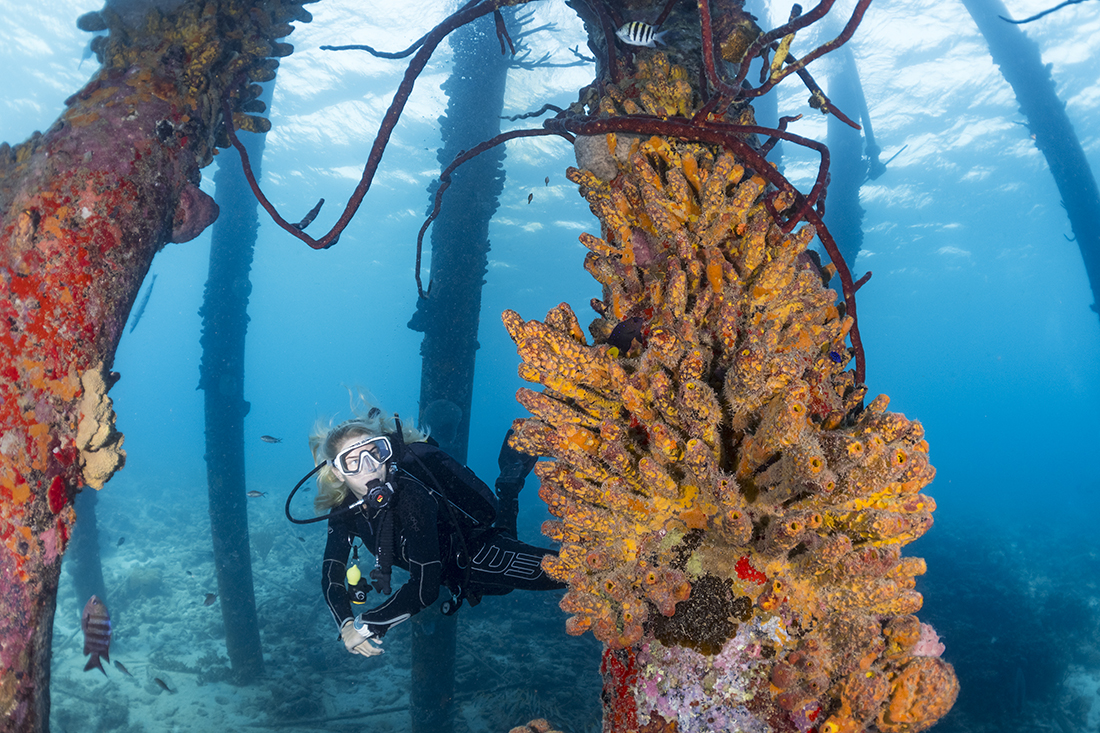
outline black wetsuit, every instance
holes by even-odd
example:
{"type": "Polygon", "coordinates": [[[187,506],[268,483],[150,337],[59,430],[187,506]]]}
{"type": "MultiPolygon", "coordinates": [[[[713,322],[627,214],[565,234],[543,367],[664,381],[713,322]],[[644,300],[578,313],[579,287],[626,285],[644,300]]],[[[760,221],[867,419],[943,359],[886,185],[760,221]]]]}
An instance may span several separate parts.
{"type": "MultiPolygon", "coordinates": [[[[458,497],[478,483],[490,497],[488,490],[473,473],[438,449],[423,442],[406,445],[407,456],[391,471],[389,481],[394,490],[391,500],[382,509],[370,509],[365,505],[330,519],[322,575],[322,591],[338,627],[354,616],[345,582],[347,561],[356,537],[377,559],[383,571],[388,561],[408,571],[411,578],[379,605],[360,615],[372,633],[381,637],[390,628],[437,601],[440,584],[455,592],[462,588],[472,605],[483,595],[501,595],[514,589],[549,590],[565,587],[544,574],[540,565],[542,557],[555,551],[527,545],[509,536],[507,531],[491,525],[483,512],[474,518],[442,497],[458,497]],[[464,487],[434,486],[437,481],[468,484],[464,487]],[[467,572],[467,556],[473,559],[467,572]],[[454,470],[437,470],[444,465],[454,470]]],[[[354,503],[355,497],[350,495],[335,511],[354,503]]]]}

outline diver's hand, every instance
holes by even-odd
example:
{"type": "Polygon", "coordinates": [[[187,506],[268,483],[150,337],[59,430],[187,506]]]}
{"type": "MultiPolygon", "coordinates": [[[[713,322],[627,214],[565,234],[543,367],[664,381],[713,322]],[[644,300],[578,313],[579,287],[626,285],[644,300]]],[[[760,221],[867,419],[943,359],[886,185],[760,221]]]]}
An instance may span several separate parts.
{"type": "Polygon", "coordinates": [[[372,640],[381,645],[381,639],[374,636],[368,629],[366,635],[357,630],[351,618],[343,624],[340,630],[340,636],[348,652],[360,654],[369,657],[381,654],[385,651],[379,646],[375,646],[372,640]]]}

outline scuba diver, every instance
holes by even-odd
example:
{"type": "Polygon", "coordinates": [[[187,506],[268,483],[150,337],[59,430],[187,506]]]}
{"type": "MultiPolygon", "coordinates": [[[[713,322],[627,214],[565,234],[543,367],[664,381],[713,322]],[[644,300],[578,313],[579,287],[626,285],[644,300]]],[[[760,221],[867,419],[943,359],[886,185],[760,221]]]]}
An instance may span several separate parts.
{"type": "Polygon", "coordinates": [[[363,417],[354,418],[327,430],[318,428],[309,440],[318,472],[315,510],[328,518],[328,536],[322,568],[322,590],[347,651],[369,657],[382,653],[381,640],[389,629],[436,602],[442,584],[452,596],[441,605],[442,613],[453,614],[465,600],[475,606],[484,595],[502,595],[514,590],[559,590],[565,585],[548,577],[541,568],[541,558],[555,551],[525,544],[516,538],[518,494],[537,459],[510,448],[507,434],[498,459],[501,474],[495,483],[497,496],[472,472],[438,447],[427,435],[374,407],[363,417]],[[376,560],[367,578],[358,570],[358,541],[376,560]],[[409,572],[409,578],[395,593],[391,587],[391,569],[395,565],[409,572]],[[353,604],[362,609],[372,588],[387,597],[371,609],[353,613],[353,604]]]}

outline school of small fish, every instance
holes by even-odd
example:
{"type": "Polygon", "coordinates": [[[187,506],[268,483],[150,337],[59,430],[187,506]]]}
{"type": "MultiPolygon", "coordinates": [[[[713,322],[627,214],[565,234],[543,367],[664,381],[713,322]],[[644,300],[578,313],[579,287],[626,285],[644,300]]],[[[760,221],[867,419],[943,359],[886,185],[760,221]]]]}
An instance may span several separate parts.
{"type": "MultiPolygon", "coordinates": [[[[101,659],[110,662],[109,651],[112,635],[112,627],[110,617],[105,604],[95,595],[92,595],[82,611],[81,628],[84,634],[84,654],[91,655],[83,671],[98,668],[106,676],[106,671],[102,664],[101,659]]],[[[125,665],[116,659],[112,664],[124,675],[134,677],[125,665]]],[[[160,677],[152,680],[161,688],[171,694],[176,694],[160,677]]],[[[216,594],[208,593],[204,602],[205,607],[211,605],[216,598],[216,594]]]]}

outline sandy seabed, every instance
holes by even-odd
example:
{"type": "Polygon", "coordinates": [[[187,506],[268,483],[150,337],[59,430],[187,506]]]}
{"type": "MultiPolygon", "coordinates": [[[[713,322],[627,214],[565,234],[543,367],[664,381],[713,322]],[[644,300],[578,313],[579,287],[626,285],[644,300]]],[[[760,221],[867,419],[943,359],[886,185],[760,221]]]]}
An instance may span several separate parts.
{"type": "MultiPolygon", "coordinates": [[[[71,574],[63,567],[55,620],[51,691],[51,729],[56,733],[130,732],[205,733],[212,731],[405,731],[409,729],[411,623],[395,627],[384,640],[385,654],[370,659],[346,653],[320,592],[320,565],[327,525],[294,526],[284,518],[282,489],[274,486],[266,497],[249,499],[250,536],[255,594],[265,667],[262,679],[237,685],[226,652],[220,598],[205,606],[206,595],[217,591],[204,486],[153,492],[116,479],[100,495],[96,511],[107,604],[112,620],[111,661],[123,663],[129,674],[104,661],[105,676],[97,668],[85,672],[80,617],[86,599],[76,597],[71,574]]],[[[502,733],[537,716],[570,733],[587,733],[600,730],[599,644],[591,636],[572,638],[564,633],[565,614],[556,607],[561,593],[514,593],[459,610],[457,635],[455,730],[459,733],[502,733]]],[[[374,558],[364,551],[360,562],[365,574],[374,558]]],[[[434,607],[420,614],[429,622],[440,616],[434,607]]],[[[538,543],[540,538],[521,527],[522,538],[538,543]]],[[[394,585],[404,581],[395,568],[394,585]]]]}
{"type": "MultiPolygon", "coordinates": [[[[79,616],[87,598],[77,598],[67,562],[61,577],[53,643],[51,730],[55,733],[208,733],[226,731],[409,731],[411,622],[394,628],[384,640],[385,654],[369,659],[346,653],[320,593],[320,565],[327,525],[292,526],[282,513],[287,487],[260,487],[269,494],[248,502],[253,576],[265,671],[259,681],[236,685],[226,652],[220,599],[205,607],[206,593],[217,593],[205,486],[141,485],[123,472],[100,493],[96,511],[107,604],[113,623],[111,659],[125,665],[130,675],[105,662],[106,677],[96,669],[85,672],[79,616]],[[159,677],[173,692],[167,692],[154,681],[159,677]]],[[[455,733],[499,733],[541,716],[568,733],[600,731],[600,645],[590,634],[575,638],[564,634],[565,615],[557,606],[561,593],[517,593],[485,599],[478,607],[462,607],[457,617],[455,733]]],[[[1004,665],[998,700],[986,700],[980,719],[953,712],[934,729],[950,733],[1026,730],[1036,733],[1097,733],[1100,729],[1100,666],[1079,660],[1061,669],[1056,705],[1035,693],[1037,670],[1019,668],[1012,654],[996,658],[1004,665]]],[[[984,659],[1007,640],[991,638],[974,648],[984,659]]],[[[1020,627],[1014,632],[1059,638],[1063,630],[1020,627]]],[[[542,543],[535,526],[520,526],[523,540],[542,543]]],[[[1026,544],[1027,554],[1050,555],[1049,549],[1026,544]]],[[[981,571],[997,577],[1001,570],[983,561],[981,571]]],[[[360,565],[366,573],[374,558],[363,552],[360,565]]],[[[1014,559],[1015,574],[1028,563],[1021,557],[1014,559]]],[[[439,614],[434,608],[420,615],[429,622],[439,614]]],[[[403,580],[395,569],[394,585],[403,580]]]]}

